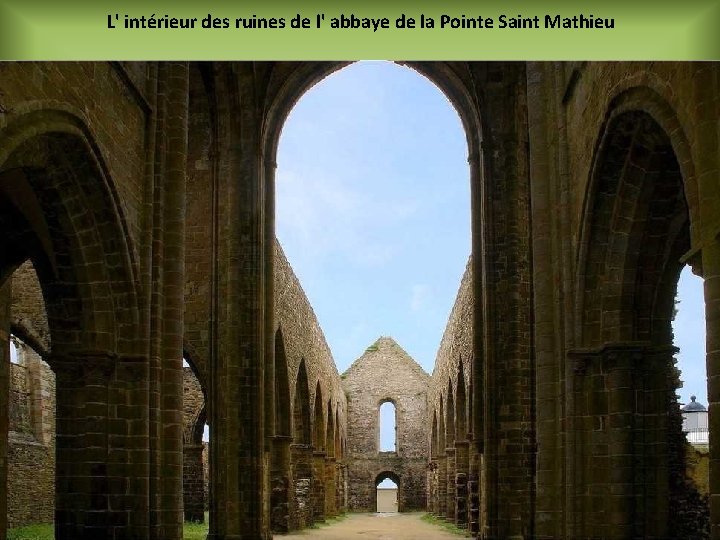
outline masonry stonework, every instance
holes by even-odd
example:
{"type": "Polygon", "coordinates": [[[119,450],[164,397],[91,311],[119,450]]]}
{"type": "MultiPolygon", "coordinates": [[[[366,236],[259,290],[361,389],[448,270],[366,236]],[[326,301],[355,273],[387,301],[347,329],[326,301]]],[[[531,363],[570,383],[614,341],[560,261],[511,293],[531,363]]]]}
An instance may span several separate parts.
{"type": "MultiPolygon", "coordinates": [[[[20,433],[39,452],[55,436],[55,470],[37,493],[55,489],[55,536],[62,540],[120,539],[179,540],[182,534],[185,427],[183,354],[190,361],[204,398],[211,435],[209,462],[209,540],[258,540],[320,521],[354,504],[371,509],[367,494],[354,496],[349,469],[353,436],[349,413],[366,395],[350,393],[350,404],[312,309],[275,240],[274,175],[278,140],[287,115],[309,87],[345,65],[337,62],[9,62],[0,64],[0,442],[0,540],[6,539],[14,473],[8,458],[25,459],[13,446],[20,433]],[[9,365],[9,342],[13,332],[47,363],[56,378],[55,428],[37,428],[52,416],[30,406],[39,377],[9,365]]],[[[472,254],[431,378],[419,438],[425,446],[419,496],[433,512],[486,539],[677,538],[676,501],[690,499],[675,418],[672,316],[678,275],[684,264],[704,279],[710,431],[707,527],[699,525],[693,536],[720,538],[720,201],[719,179],[720,63],[709,62],[407,62],[449,96],[467,134],[472,214],[472,254]]],[[[398,454],[413,446],[401,441],[398,454]]]]}
{"type": "Polygon", "coordinates": [[[422,510],[426,507],[425,474],[427,464],[427,442],[424,429],[427,419],[427,392],[429,377],[415,361],[390,337],[381,337],[366,350],[364,354],[353,363],[343,375],[343,386],[348,397],[348,455],[349,508],[353,511],[366,512],[376,512],[376,486],[383,478],[390,478],[398,484],[398,511],[422,510]],[[396,417],[396,451],[380,451],[380,405],[388,401],[394,404],[396,417]]]}

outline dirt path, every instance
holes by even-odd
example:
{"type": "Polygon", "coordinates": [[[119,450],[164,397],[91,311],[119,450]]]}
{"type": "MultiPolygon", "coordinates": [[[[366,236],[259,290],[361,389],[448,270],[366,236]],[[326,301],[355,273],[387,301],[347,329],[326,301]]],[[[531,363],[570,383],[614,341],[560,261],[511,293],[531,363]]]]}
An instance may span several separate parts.
{"type": "Polygon", "coordinates": [[[293,534],[275,537],[287,540],[311,540],[315,539],[334,540],[362,539],[395,540],[462,540],[462,536],[448,532],[440,527],[421,520],[423,513],[403,513],[401,514],[351,514],[340,522],[329,525],[322,525],[316,529],[309,529],[293,534]]]}

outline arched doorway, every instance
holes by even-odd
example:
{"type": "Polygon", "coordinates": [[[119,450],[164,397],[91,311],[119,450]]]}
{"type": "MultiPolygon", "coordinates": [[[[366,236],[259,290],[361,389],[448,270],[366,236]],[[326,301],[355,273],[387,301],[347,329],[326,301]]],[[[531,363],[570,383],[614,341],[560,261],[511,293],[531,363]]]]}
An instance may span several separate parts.
{"type": "Polygon", "coordinates": [[[384,471],[377,475],[375,479],[376,503],[376,513],[394,513],[400,511],[400,478],[396,473],[389,471],[384,471]]]}

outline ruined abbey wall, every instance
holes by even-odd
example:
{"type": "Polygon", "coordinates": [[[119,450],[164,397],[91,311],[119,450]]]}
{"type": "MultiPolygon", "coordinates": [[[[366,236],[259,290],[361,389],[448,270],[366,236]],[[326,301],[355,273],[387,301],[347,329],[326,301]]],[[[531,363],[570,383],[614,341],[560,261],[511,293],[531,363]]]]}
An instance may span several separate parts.
{"type": "Polygon", "coordinates": [[[366,350],[364,354],[353,363],[343,375],[343,386],[348,397],[348,455],[349,509],[353,511],[372,512],[376,510],[376,485],[387,476],[398,484],[398,511],[410,511],[424,509],[426,505],[425,479],[428,451],[424,427],[427,421],[427,393],[429,377],[415,361],[390,337],[381,337],[366,350]],[[380,451],[380,405],[388,400],[395,405],[396,421],[396,451],[380,451]]]}
{"type": "Polygon", "coordinates": [[[55,377],[48,365],[32,349],[22,344],[18,350],[19,363],[10,365],[11,375],[9,450],[9,468],[7,492],[8,498],[8,515],[10,526],[20,526],[35,523],[48,523],[53,521],[55,504],[55,377]]]}
{"type": "MultiPolygon", "coordinates": [[[[273,184],[278,139],[287,113],[308,88],[344,64],[322,62],[94,63],[0,63],[0,353],[7,359],[11,330],[43,356],[56,374],[56,531],[59,538],[181,538],[183,504],[183,351],[187,356],[209,401],[213,439],[211,516],[219,538],[258,538],[315,523],[347,506],[347,408],[342,385],[310,306],[275,246],[273,184]],[[8,279],[17,269],[33,283],[14,292],[8,279]],[[42,288],[46,321],[37,311],[42,288]],[[39,280],[27,272],[32,259],[39,280]],[[27,290],[34,299],[18,301],[27,290]]],[[[466,129],[473,210],[471,273],[472,306],[459,298],[428,393],[427,425],[420,437],[430,448],[427,478],[431,510],[488,538],[693,537],[676,508],[693,493],[678,472],[682,445],[677,445],[671,322],[677,277],[684,263],[705,279],[710,437],[710,517],[704,521],[720,537],[719,376],[720,235],[719,143],[720,64],[695,62],[408,62],[437,85],[453,103],[466,129]],[[469,317],[475,326],[469,355],[469,317]]],[[[28,378],[4,361],[0,367],[0,486],[11,485],[10,379],[29,396],[28,378]]],[[[0,540],[6,536],[8,492],[0,489],[0,540]]]]}
{"type": "Polygon", "coordinates": [[[469,527],[473,532],[479,528],[478,455],[473,441],[471,412],[472,406],[470,400],[473,395],[471,381],[473,354],[473,324],[472,267],[470,258],[467,265],[438,350],[428,393],[428,420],[425,425],[425,436],[429,450],[429,464],[427,476],[428,510],[453,521],[462,528],[469,527]]]}

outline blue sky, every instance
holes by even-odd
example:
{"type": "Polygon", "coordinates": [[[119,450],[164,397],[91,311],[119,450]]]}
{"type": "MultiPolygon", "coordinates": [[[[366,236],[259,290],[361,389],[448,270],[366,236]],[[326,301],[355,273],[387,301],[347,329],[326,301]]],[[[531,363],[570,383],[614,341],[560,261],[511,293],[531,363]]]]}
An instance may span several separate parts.
{"type": "MultiPolygon", "coordinates": [[[[429,81],[409,68],[386,62],[362,62],[336,72],[309,90],[293,109],[282,131],[277,160],[277,235],[315,311],[341,373],[380,335],[391,335],[428,372],[432,372],[435,356],[470,250],[470,200],[466,142],[459,117],[444,95],[429,81]]],[[[679,283],[679,310],[674,326],[684,387],[678,391],[682,402],[688,402],[692,393],[707,404],[704,359],[704,313],[701,280],[685,269],[679,283]]]]}
{"type": "Polygon", "coordinates": [[[681,370],[681,378],[684,384],[677,392],[682,403],[689,403],[691,395],[697,395],[697,401],[707,406],[707,391],[705,359],[705,346],[706,342],[703,280],[692,273],[687,265],[681,273],[678,284],[677,305],[677,313],[673,323],[674,343],[680,350],[678,356],[678,366],[681,370]]]}
{"type": "Polygon", "coordinates": [[[292,111],[284,127],[277,156],[277,235],[314,309],[341,373],[380,336],[391,336],[429,373],[470,252],[470,199],[466,141],[459,117],[445,96],[426,79],[410,69],[390,63],[371,62],[352,65],[328,77],[307,92],[292,111]]]}

